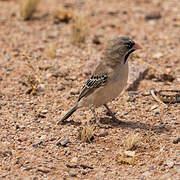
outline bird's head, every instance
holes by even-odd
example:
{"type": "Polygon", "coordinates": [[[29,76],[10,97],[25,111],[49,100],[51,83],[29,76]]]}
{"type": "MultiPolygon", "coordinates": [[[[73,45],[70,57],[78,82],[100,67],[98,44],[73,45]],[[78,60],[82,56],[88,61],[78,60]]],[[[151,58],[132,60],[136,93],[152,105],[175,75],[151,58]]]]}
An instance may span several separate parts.
{"type": "Polygon", "coordinates": [[[124,36],[118,36],[110,41],[106,49],[105,50],[105,55],[109,58],[110,58],[114,61],[119,62],[120,60],[122,64],[124,64],[126,63],[128,58],[131,53],[138,49],[141,49],[141,46],[137,43],[128,37],[124,36]]]}

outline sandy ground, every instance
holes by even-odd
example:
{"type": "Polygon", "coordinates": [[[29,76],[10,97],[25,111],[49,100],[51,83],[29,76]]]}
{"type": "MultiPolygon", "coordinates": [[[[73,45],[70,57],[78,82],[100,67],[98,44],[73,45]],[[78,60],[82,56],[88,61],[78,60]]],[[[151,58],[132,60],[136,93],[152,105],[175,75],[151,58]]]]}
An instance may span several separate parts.
{"type": "Polygon", "coordinates": [[[180,176],[180,143],[176,142],[180,134],[180,107],[178,103],[172,104],[165,107],[157,102],[150,96],[144,96],[143,93],[149,92],[151,88],[162,89],[180,89],[180,5],[179,0],[98,0],[74,1],[46,0],[42,1],[32,19],[28,21],[21,20],[19,14],[20,0],[5,0],[0,2],[0,179],[94,179],[98,180],[109,179],[149,179],[178,180],[180,176]],[[90,75],[91,70],[99,59],[108,39],[117,35],[127,35],[138,41],[144,48],[136,52],[129,61],[131,74],[129,84],[139,76],[137,72],[148,68],[143,62],[153,65],[159,72],[154,72],[154,76],[162,71],[173,75],[174,80],[170,82],[155,78],[144,77],[135,90],[127,91],[108,105],[112,108],[120,122],[115,124],[107,114],[102,106],[96,110],[101,118],[101,127],[96,127],[94,133],[94,139],[89,143],[82,142],[78,137],[81,126],[81,122],[85,122],[93,117],[90,111],[83,109],[77,111],[66,124],[57,126],[57,123],[65,112],[75,103],[81,87],[90,75]],[[56,22],[53,16],[53,11],[59,5],[65,6],[70,11],[86,15],[89,28],[89,34],[83,48],[79,48],[71,44],[71,32],[72,20],[68,23],[56,22]],[[135,147],[127,152],[134,157],[129,157],[134,163],[119,163],[122,152],[127,153],[126,141],[130,138],[139,137],[135,147]],[[55,47],[55,55],[49,56],[49,48],[55,47]],[[100,44],[95,44],[93,40],[96,35],[100,38],[100,44]],[[32,93],[29,82],[34,82],[34,88],[32,93]],[[65,147],[61,145],[64,140],[68,142],[65,147]]]}

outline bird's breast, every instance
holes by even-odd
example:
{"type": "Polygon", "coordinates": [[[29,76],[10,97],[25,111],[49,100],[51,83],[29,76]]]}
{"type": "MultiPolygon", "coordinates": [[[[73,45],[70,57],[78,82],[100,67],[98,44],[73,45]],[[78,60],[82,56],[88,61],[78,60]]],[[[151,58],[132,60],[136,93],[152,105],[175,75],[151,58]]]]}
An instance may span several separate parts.
{"type": "Polygon", "coordinates": [[[83,100],[82,104],[84,105],[82,106],[89,106],[93,105],[97,107],[109,102],[110,101],[119,96],[119,95],[123,90],[127,83],[128,75],[128,64],[125,64],[125,65],[118,67],[109,75],[107,83],[103,86],[99,88],[98,88],[90,95],[84,99],[83,100]]]}

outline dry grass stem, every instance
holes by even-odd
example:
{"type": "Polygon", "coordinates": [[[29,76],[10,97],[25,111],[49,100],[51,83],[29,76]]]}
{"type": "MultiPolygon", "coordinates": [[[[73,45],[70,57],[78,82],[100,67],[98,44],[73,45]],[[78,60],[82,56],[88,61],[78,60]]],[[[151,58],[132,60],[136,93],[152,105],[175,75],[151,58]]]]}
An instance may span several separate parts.
{"type": "Polygon", "coordinates": [[[21,4],[20,11],[20,16],[21,16],[23,20],[29,20],[32,16],[36,9],[40,1],[41,0],[26,0],[21,4]]]}
{"type": "Polygon", "coordinates": [[[135,163],[135,157],[137,156],[129,156],[125,154],[125,153],[120,151],[118,154],[117,160],[118,164],[121,164],[119,165],[124,164],[134,165],[135,163]]]}
{"type": "Polygon", "coordinates": [[[88,122],[83,123],[80,131],[80,138],[82,142],[91,142],[94,136],[94,125],[92,124],[88,121],[88,122]]]}
{"type": "Polygon", "coordinates": [[[153,98],[158,102],[164,106],[167,107],[167,106],[163,101],[158,98],[159,97],[155,95],[155,91],[156,90],[152,89],[150,91],[153,98]]]}
{"type": "Polygon", "coordinates": [[[27,56],[28,55],[23,54],[23,60],[25,61],[25,65],[30,69],[31,73],[31,75],[26,75],[26,82],[25,82],[28,88],[28,90],[26,92],[27,94],[36,95],[39,87],[40,81],[40,75],[37,71],[37,68],[36,68],[32,65],[30,59],[31,61],[31,57],[27,56]]]}
{"type": "Polygon", "coordinates": [[[132,150],[136,149],[140,140],[140,138],[138,134],[133,135],[135,134],[131,135],[126,139],[124,144],[126,149],[128,150],[132,150]]]}
{"type": "Polygon", "coordinates": [[[54,17],[55,19],[61,21],[59,22],[63,22],[67,23],[72,19],[73,15],[72,11],[66,9],[62,7],[59,7],[55,9],[54,12],[54,17]]]}
{"type": "Polygon", "coordinates": [[[54,59],[56,56],[56,52],[57,48],[56,44],[51,44],[47,45],[46,51],[47,55],[47,57],[52,58],[50,59],[54,59]]]}
{"type": "Polygon", "coordinates": [[[79,46],[83,43],[84,43],[88,34],[88,28],[87,19],[83,16],[81,15],[77,16],[77,15],[73,17],[72,33],[72,43],[75,45],[79,46]]]}

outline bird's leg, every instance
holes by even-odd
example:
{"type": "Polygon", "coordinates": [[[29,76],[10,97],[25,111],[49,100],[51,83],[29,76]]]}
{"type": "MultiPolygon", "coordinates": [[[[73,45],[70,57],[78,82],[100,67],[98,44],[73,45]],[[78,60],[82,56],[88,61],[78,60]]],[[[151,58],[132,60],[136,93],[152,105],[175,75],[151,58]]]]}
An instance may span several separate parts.
{"type": "Polygon", "coordinates": [[[94,119],[94,123],[99,122],[99,119],[96,112],[95,113],[95,109],[96,108],[92,107],[90,108],[93,114],[95,121],[94,119]]]}
{"type": "Polygon", "coordinates": [[[115,120],[117,119],[114,114],[105,103],[104,105],[111,117],[115,120]]]}

